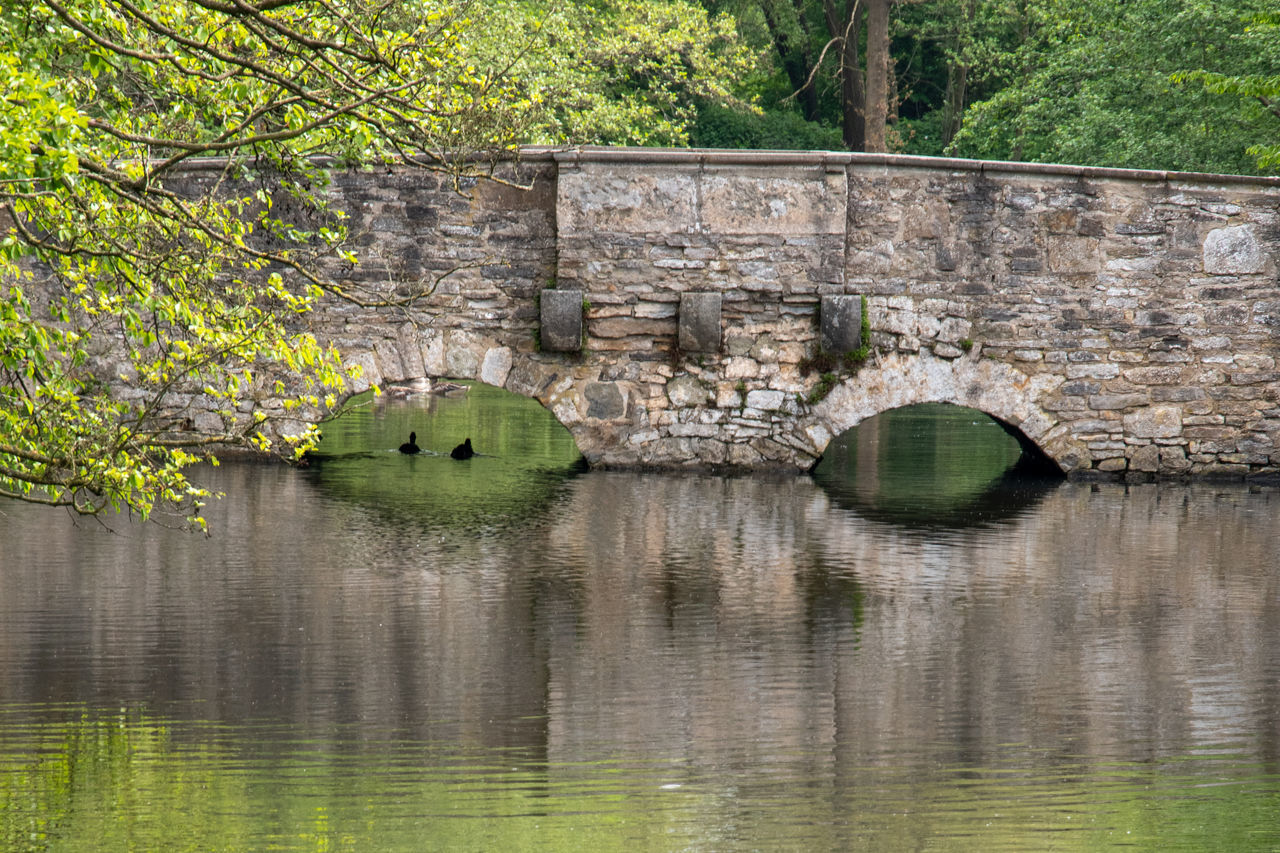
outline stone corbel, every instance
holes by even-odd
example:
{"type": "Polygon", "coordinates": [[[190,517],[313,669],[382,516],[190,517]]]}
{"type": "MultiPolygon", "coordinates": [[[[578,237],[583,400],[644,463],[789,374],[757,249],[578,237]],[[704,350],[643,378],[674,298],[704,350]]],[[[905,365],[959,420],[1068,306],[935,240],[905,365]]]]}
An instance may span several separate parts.
{"type": "Polygon", "coordinates": [[[683,352],[719,352],[721,341],[721,313],[722,297],[720,293],[712,292],[697,292],[693,293],[682,293],[680,300],[678,345],[683,352]]]}
{"type": "Polygon", "coordinates": [[[579,290],[542,289],[540,297],[540,346],[543,351],[576,352],[582,350],[583,318],[583,306],[584,292],[579,290]]]}
{"type": "Polygon", "coordinates": [[[821,297],[820,310],[820,344],[823,350],[830,353],[839,354],[856,351],[864,344],[861,339],[862,323],[862,301],[859,295],[825,295],[821,297]]]}

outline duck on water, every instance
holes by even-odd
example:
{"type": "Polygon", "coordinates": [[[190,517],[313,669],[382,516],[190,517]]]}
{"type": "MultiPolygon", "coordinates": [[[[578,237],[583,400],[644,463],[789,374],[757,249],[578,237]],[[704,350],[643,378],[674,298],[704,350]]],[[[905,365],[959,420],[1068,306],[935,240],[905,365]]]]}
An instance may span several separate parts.
{"type": "MultiPolygon", "coordinates": [[[[456,446],[450,453],[451,457],[455,459],[468,459],[474,456],[475,452],[468,437],[463,443],[456,446]]],[[[400,445],[399,452],[405,454],[417,454],[421,452],[421,448],[416,443],[416,432],[411,432],[408,441],[400,445]]]]}

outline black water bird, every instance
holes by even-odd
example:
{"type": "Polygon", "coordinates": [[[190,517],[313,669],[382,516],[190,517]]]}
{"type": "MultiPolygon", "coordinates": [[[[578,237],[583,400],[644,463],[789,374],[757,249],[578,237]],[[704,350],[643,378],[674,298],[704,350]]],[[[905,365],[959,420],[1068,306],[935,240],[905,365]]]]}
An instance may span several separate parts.
{"type": "Polygon", "coordinates": [[[475,453],[472,447],[469,436],[463,443],[455,447],[451,452],[452,458],[460,460],[464,459],[468,459],[475,455],[475,453]]]}
{"type": "Polygon", "coordinates": [[[398,451],[405,454],[416,454],[420,452],[420,448],[416,443],[416,432],[411,432],[408,442],[401,444],[398,451]]]}

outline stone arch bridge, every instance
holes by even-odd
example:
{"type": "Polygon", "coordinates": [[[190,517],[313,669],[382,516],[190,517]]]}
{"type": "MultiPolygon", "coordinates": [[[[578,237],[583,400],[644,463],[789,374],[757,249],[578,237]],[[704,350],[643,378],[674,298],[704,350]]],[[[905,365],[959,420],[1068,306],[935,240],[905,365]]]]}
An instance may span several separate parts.
{"type": "Polygon", "coordinates": [[[404,311],[365,311],[334,303],[309,317],[311,330],[363,366],[365,381],[383,384],[430,376],[480,380],[537,399],[569,429],[591,465],[810,467],[834,436],[879,411],[938,400],[980,409],[1012,428],[1069,474],[1252,475],[1280,472],[1280,179],[969,161],[873,154],[585,148],[525,151],[514,174],[531,189],[481,181],[459,196],[448,182],[420,171],[334,172],[331,193],[351,215],[364,257],[357,283],[397,291],[448,272],[430,297],[404,311]],[[869,347],[861,369],[806,370],[823,344],[835,351],[869,347]]]}

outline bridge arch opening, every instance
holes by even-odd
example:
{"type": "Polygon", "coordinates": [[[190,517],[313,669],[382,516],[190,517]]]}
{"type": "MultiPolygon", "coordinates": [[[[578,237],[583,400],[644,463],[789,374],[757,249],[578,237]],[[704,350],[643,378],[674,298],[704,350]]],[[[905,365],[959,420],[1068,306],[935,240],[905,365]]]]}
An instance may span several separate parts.
{"type": "Polygon", "coordinates": [[[348,412],[321,425],[323,441],[305,471],[315,486],[334,499],[418,524],[476,528],[534,516],[544,512],[558,486],[583,468],[584,462],[572,434],[537,400],[475,380],[441,380],[433,383],[412,380],[382,384],[380,396],[367,392],[354,398],[348,412]],[[451,450],[469,438],[477,455],[466,460],[454,460],[451,450]],[[412,455],[400,452],[412,433],[421,452],[412,455]]]}
{"type": "Polygon", "coordinates": [[[976,409],[948,403],[926,402],[899,407],[873,415],[835,437],[812,472],[814,478],[836,501],[860,514],[914,527],[959,527],[995,521],[1024,512],[1061,479],[1060,470],[1019,429],[976,409]]]}
{"type": "Polygon", "coordinates": [[[1057,386],[1054,377],[1029,376],[1004,363],[975,356],[952,359],[938,358],[923,352],[919,354],[892,353],[837,385],[812,411],[818,426],[809,433],[834,437],[880,413],[919,404],[940,403],[964,407],[986,415],[1015,441],[1022,454],[1022,470],[1040,475],[1061,476],[1073,468],[1072,445],[1055,418],[1037,403],[1057,386]]]}

